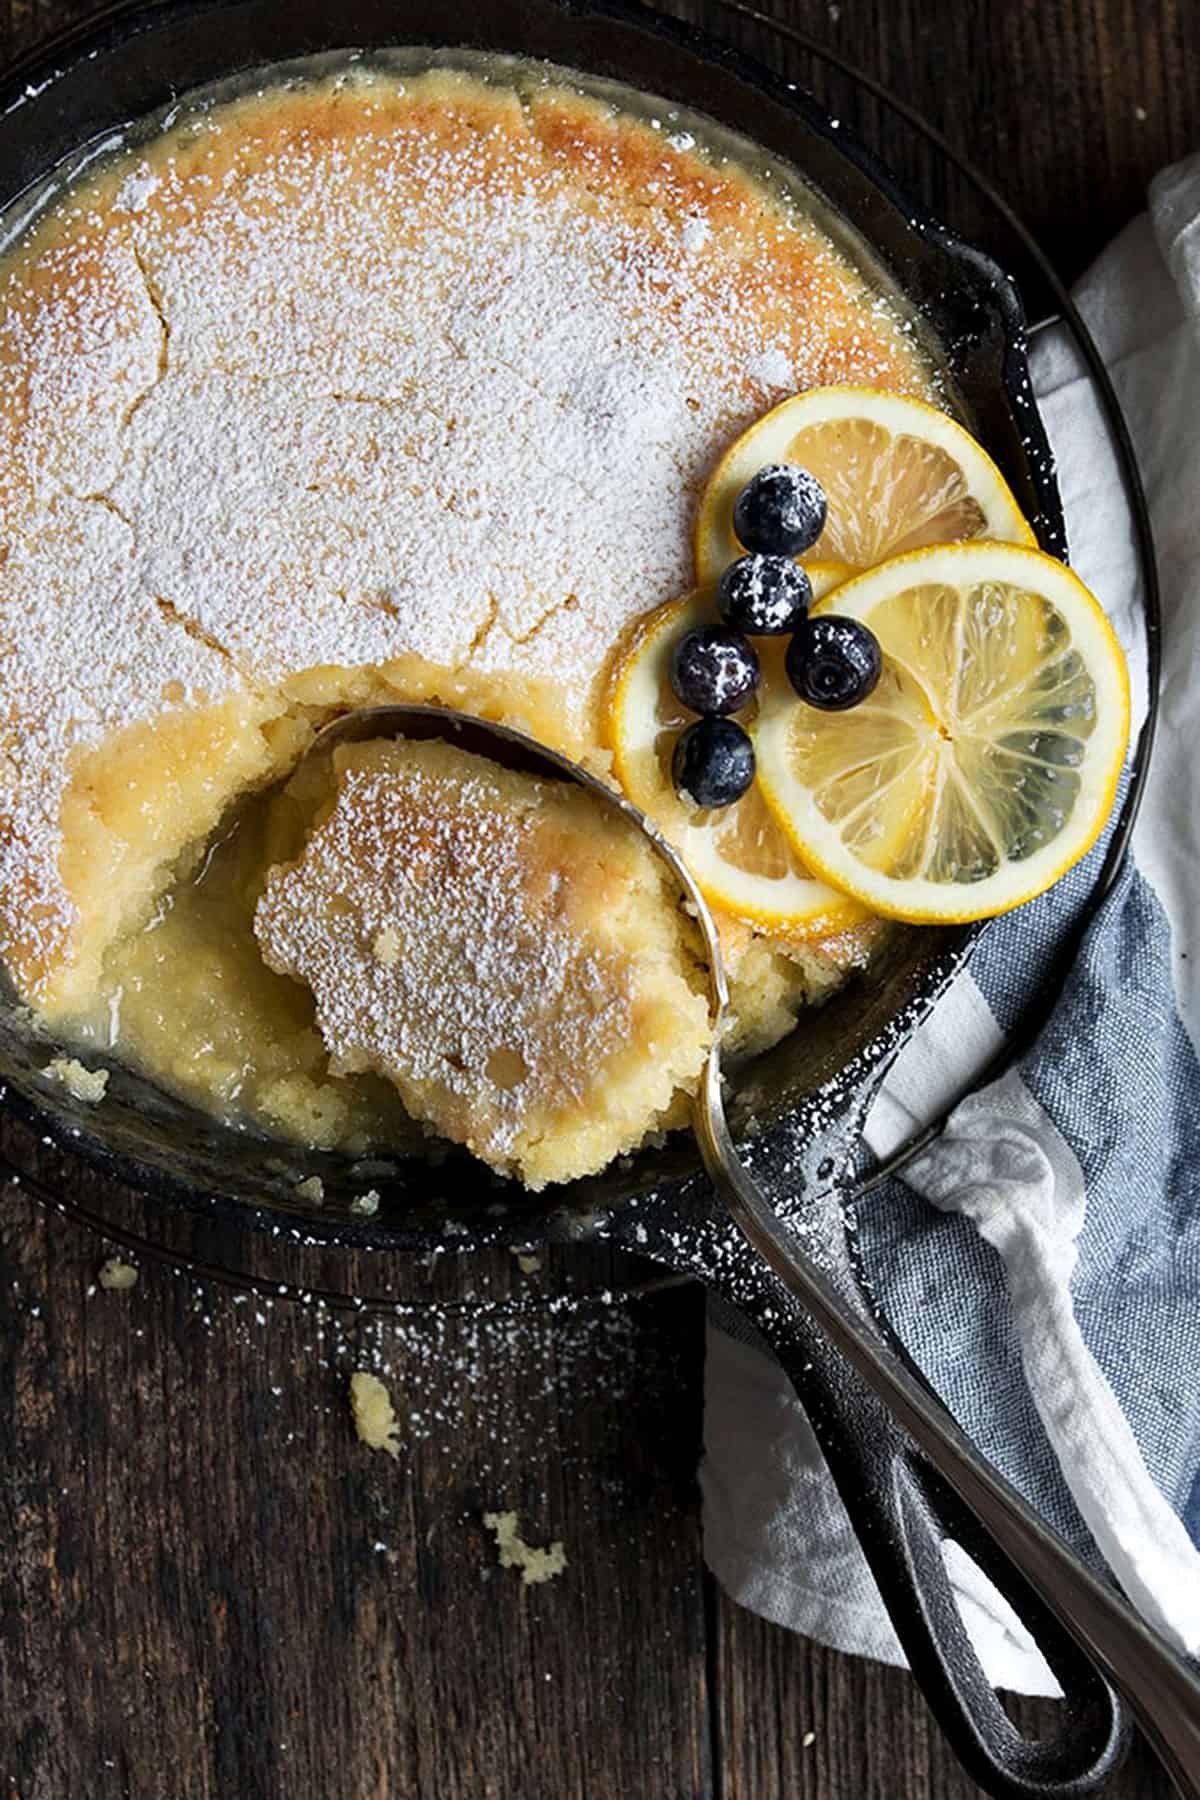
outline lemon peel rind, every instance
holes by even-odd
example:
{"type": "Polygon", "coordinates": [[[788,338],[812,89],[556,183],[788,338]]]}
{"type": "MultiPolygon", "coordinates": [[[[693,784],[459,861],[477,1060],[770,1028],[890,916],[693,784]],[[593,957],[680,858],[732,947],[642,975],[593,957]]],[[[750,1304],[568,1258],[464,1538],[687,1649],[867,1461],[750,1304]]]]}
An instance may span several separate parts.
{"type": "MultiPolygon", "coordinates": [[[[728,447],[711,472],[700,499],[693,535],[693,555],[698,585],[716,579],[727,564],[745,553],[732,528],[733,498],[758,469],[776,457],[772,448],[762,452],[753,449],[754,441],[772,438],[787,414],[789,436],[811,425],[862,418],[895,432],[902,429],[897,413],[907,412],[912,423],[912,435],[960,453],[960,465],[983,481],[970,483],[971,494],[984,508],[989,534],[969,542],[1006,541],[1037,547],[1037,538],[997,464],[969,431],[948,413],[916,397],[868,387],[835,385],[805,390],[782,401],[761,416],[728,447]],[[722,492],[730,498],[728,506],[715,500],[722,492]],[[1001,514],[1005,535],[1000,539],[1001,514]]],[[[852,576],[861,571],[847,564],[852,576]]]]}

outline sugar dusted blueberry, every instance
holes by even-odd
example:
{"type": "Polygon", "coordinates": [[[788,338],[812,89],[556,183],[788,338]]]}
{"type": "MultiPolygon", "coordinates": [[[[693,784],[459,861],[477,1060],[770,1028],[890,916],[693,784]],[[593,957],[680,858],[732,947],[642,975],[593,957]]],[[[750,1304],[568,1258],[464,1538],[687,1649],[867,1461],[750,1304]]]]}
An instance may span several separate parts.
{"type": "Polygon", "coordinates": [[[744,706],[754,693],[759,681],[759,663],[754,651],[741,632],[719,625],[709,625],[689,632],[679,640],[672,654],[670,666],[670,681],[674,693],[684,706],[704,716],[724,716],[744,706]]]}
{"type": "Polygon", "coordinates": [[[813,594],[809,578],[801,566],[788,556],[756,553],[741,558],[727,567],[718,584],[716,601],[718,611],[728,624],[752,635],[777,635],[795,630],[805,617],[813,594]]]}
{"type": "Polygon", "coordinates": [[[741,492],[734,506],[733,525],[738,539],[747,550],[794,557],[811,548],[823,532],[827,515],[827,500],[821,484],[810,471],[792,464],[774,464],[761,468],[741,492]]]}

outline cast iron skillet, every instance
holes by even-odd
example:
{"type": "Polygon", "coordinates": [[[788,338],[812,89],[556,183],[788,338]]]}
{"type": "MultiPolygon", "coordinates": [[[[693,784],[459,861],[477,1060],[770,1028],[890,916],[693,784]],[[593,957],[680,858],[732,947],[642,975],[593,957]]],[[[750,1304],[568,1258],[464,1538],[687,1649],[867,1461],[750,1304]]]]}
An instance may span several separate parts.
{"type": "MultiPolygon", "coordinates": [[[[569,1239],[598,1231],[705,1281],[734,1302],[779,1355],[808,1411],[919,1683],[965,1766],[991,1794],[1013,1796],[1085,1795],[1103,1783],[1123,1753],[1125,1726],[1111,1691],[803,1313],[729,1227],[688,1143],[675,1142],[601,1176],[540,1197],[488,1177],[464,1158],[441,1163],[296,1155],[278,1143],[223,1127],[120,1068],[114,1071],[103,1110],[87,1113],[36,1079],[47,1053],[6,1006],[0,1019],[0,1072],[6,1107],[85,1161],[175,1203],[272,1226],[297,1207],[297,1176],[319,1172],[327,1195],[320,1215],[302,1214],[309,1237],[394,1251],[431,1247],[453,1219],[456,1249],[496,1242],[569,1239]],[[1020,1739],[984,1677],[956,1610],[940,1549],[951,1535],[995,1578],[1030,1626],[1067,1694],[1060,1736],[1037,1744],[1020,1739]],[[368,1223],[349,1209],[366,1185],[382,1192],[380,1212],[368,1223]]],[[[580,6],[565,0],[297,0],[170,0],[158,6],[118,8],[24,64],[0,89],[0,204],[7,204],[62,159],[159,109],[175,96],[243,69],[341,48],[429,43],[544,57],[702,111],[800,170],[880,260],[887,280],[917,304],[975,428],[1001,465],[1046,548],[1063,553],[1066,537],[1046,442],[1029,390],[1019,301],[1008,277],[901,194],[885,171],[813,102],[722,44],[620,0],[580,6]]],[[[732,1121],[756,1175],[770,1186],[803,1248],[836,1284],[846,1309],[869,1316],[849,1258],[841,1208],[842,1183],[866,1112],[891,1060],[978,940],[978,928],[900,933],[867,979],[854,982],[786,1041],[733,1079],[732,1121]]]]}

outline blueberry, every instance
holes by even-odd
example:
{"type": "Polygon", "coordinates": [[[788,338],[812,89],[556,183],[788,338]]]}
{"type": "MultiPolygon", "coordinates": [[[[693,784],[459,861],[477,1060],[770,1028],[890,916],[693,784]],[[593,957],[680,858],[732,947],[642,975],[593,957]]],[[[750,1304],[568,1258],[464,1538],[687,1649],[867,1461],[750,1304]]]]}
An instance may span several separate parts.
{"type": "Polygon", "coordinates": [[[754,635],[775,635],[795,630],[802,621],[811,602],[811,586],[808,576],[801,566],[789,557],[759,553],[745,556],[727,567],[718,584],[716,602],[718,611],[728,623],[754,635]]]}
{"type": "Polygon", "coordinates": [[[672,771],[676,789],[702,809],[722,808],[741,798],[753,782],[755,771],[755,754],[749,735],[735,722],[726,718],[702,718],[686,728],[678,738],[673,756],[672,771]]]}
{"type": "Polygon", "coordinates": [[[786,653],[787,674],[800,697],[813,707],[830,711],[844,710],[859,704],[873,691],[881,675],[882,660],[879,642],[869,628],[857,620],[830,613],[807,621],[795,634],[786,653]]]}
{"type": "Polygon", "coordinates": [[[757,656],[742,634],[725,626],[711,625],[688,632],[675,646],[670,662],[670,682],[676,696],[688,709],[707,716],[720,716],[736,711],[750,699],[758,684],[760,671],[757,656]]]}
{"type": "Polygon", "coordinates": [[[734,530],[741,544],[749,551],[795,556],[812,547],[820,536],[826,522],[827,500],[821,485],[809,471],[798,466],[776,464],[760,469],[738,496],[733,513],[734,530]]]}

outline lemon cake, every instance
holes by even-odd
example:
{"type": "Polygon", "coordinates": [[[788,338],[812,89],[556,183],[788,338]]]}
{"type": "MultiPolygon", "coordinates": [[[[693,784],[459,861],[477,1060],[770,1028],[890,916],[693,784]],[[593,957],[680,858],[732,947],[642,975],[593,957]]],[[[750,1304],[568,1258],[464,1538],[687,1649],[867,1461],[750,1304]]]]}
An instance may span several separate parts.
{"type": "MultiPolygon", "coordinates": [[[[0,270],[0,951],[22,997],[59,1032],[128,1058],[210,1106],[314,1142],[346,1142],[365,1128],[336,1097],[309,1014],[293,999],[283,1048],[269,982],[239,1013],[239,1042],[227,1050],[208,994],[237,990],[254,952],[252,882],[227,918],[224,893],[202,887],[207,924],[171,898],[200,877],[234,803],[286,777],[323,721],[352,704],[428,699],[510,721],[602,770],[612,766],[604,719],[611,665],[630,622],[693,585],[692,524],[705,479],[728,444],[778,399],[839,381],[928,396],[937,384],[911,326],[797,200],[682,129],[581,90],[565,72],[518,66],[405,73],[361,66],[198,109],[64,191],[6,253],[0,270]],[[193,1017],[170,1001],[119,1010],[127,973],[173,942],[173,967],[187,966],[187,930],[203,927],[210,961],[193,1017]],[[249,1104],[244,1070],[255,1061],[272,1070],[273,1104],[249,1104]],[[192,1052],[214,1065],[191,1079],[192,1052]]],[[[774,1039],[865,950],[855,934],[793,940],[729,914],[723,918],[740,1040],[750,1048],[774,1039]]]]}
{"type": "Polygon", "coordinates": [[[669,871],[636,827],[573,784],[533,777],[445,743],[393,741],[339,747],[330,758],[335,794],[324,806],[298,862],[271,870],[254,924],[267,964],[309,986],[334,1072],[372,1069],[395,1084],[410,1115],[532,1189],[594,1172],[679,1116],[677,1096],[695,1091],[712,1037],[707,978],[669,871]]]}

